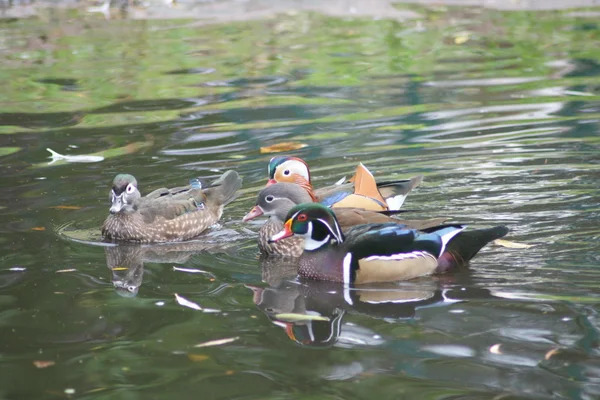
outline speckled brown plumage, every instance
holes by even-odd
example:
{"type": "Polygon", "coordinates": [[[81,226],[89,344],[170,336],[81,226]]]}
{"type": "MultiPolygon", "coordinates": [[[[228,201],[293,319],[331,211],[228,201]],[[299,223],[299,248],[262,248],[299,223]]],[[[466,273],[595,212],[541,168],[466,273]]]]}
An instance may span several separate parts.
{"type": "Polygon", "coordinates": [[[236,191],[241,187],[242,180],[235,171],[228,171],[206,189],[183,187],[176,190],[162,189],[152,192],[149,196],[141,197],[137,189],[137,181],[130,175],[118,175],[113,182],[111,196],[113,203],[111,214],[106,219],[101,229],[105,239],[111,241],[125,241],[143,243],[170,242],[187,240],[198,236],[221,218],[224,206],[234,199],[236,191]]]}

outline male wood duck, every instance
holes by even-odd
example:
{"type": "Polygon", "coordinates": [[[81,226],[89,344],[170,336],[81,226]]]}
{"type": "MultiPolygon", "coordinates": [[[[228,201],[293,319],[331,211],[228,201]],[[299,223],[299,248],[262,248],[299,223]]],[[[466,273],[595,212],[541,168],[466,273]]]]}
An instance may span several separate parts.
{"type": "MultiPolygon", "coordinates": [[[[300,236],[295,236],[273,243],[269,243],[269,239],[283,229],[286,216],[290,209],[298,204],[311,202],[312,198],[304,188],[298,185],[289,183],[275,183],[263,189],[258,195],[256,205],[244,217],[242,221],[246,222],[260,216],[268,216],[269,218],[259,231],[258,246],[261,253],[268,255],[278,255],[298,257],[304,252],[304,239],[300,236]]],[[[402,224],[415,229],[423,229],[439,225],[444,222],[446,218],[439,218],[424,220],[402,220],[391,217],[378,212],[354,208],[337,208],[336,213],[338,221],[343,230],[356,225],[371,223],[389,223],[402,224]]]]}
{"type": "Polygon", "coordinates": [[[242,180],[235,171],[227,171],[219,178],[203,189],[201,183],[195,179],[191,180],[189,186],[171,189],[158,189],[142,198],[138,190],[137,181],[131,174],[119,174],[114,178],[109,196],[111,201],[110,214],[106,219],[101,229],[104,239],[111,241],[123,241],[147,243],[188,240],[199,235],[220,219],[224,207],[235,198],[236,191],[241,187],[242,180]]]}
{"type": "Polygon", "coordinates": [[[357,166],[355,175],[346,183],[344,178],[334,185],[314,190],[311,183],[310,171],[306,162],[298,157],[286,156],[276,156],[270,160],[268,168],[269,181],[267,185],[279,182],[295,183],[301,186],[309,192],[313,201],[322,203],[334,208],[351,207],[367,209],[372,211],[399,210],[410,191],[422,182],[424,176],[420,175],[407,180],[401,180],[382,182],[377,183],[369,170],[361,163],[357,166]]]}
{"type": "Polygon", "coordinates": [[[439,272],[444,272],[467,262],[486,244],[492,240],[505,236],[509,232],[505,226],[463,232],[466,226],[462,225],[443,225],[418,231],[401,225],[388,223],[359,225],[343,233],[335,214],[332,210],[318,203],[296,205],[289,211],[282,231],[271,238],[272,243],[294,235],[302,236],[305,240],[303,254],[299,259],[298,274],[303,278],[357,284],[406,280],[439,272]]]}

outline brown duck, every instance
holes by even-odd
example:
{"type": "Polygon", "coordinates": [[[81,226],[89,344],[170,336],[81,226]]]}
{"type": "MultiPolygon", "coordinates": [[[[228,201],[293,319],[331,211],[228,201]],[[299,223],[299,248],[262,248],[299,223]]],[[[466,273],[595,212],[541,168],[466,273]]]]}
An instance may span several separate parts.
{"type": "Polygon", "coordinates": [[[109,196],[111,201],[110,214],[106,219],[101,229],[104,239],[110,241],[123,241],[143,243],[170,242],[187,240],[198,236],[221,218],[224,206],[234,200],[236,192],[241,187],[242,181],[236,171],[228,171],[204,189],[197,178],[191,181],[191,185],[172,189],[161,188],[152,192],[143,198],[138,189],[137,180],[130,174],[119,174],[114,178],[109,196]]]}

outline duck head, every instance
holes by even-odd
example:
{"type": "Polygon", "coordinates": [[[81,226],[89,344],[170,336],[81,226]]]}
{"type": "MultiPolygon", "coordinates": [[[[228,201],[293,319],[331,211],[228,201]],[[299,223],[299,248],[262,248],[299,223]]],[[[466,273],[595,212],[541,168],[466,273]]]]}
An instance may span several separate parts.
{"type": "Polygon", "coordinates": [[[140,199],[141,195],[137,187],[137,180],[132,175],[126,174],[118,174],[113,181],[111,190],[109,194],[109,199],[111,203],[110,212],[112,214],[116,214],[120,212],[127,213],[135,211],[135,202],[140,199]]]}
{"type": "Polygon", "coordinates": [[[303,160],[297,157],[289,156],[276,156],[271,159],[268,166],[268,172],[269,180],[267,185],[271,185],[278,182],[296,183],[297,184],[310,186],[311,179],[310,178],[310,172],[307,163],[303,160]]]}
{"type": "Polygon", "coordinates": [[[334,240],[338,243],[342,243],[344,239],[340,226],[332,210],[325,206],[318,203],[305,203],[293,207],[287,214],[283,230],[277,234],[271,237],[270,242],[275,242],[293,235],[298,235],[304,237],[305,250],[310,251],[316,250],[320,248],[334,240]]]}
{"type": "Polygon", "coordinates": [[[291,208],[298,204],[310,202],[312,201],[311,197],[307,191],[301,187],[297,185],[289,183],[275,183],[264,188],[258,195],[256,205],[244,216],[243,221],[246,222],[257,217],[262,216],[274,217],[282,222],[285,221],[286,216],[291,208]]]}

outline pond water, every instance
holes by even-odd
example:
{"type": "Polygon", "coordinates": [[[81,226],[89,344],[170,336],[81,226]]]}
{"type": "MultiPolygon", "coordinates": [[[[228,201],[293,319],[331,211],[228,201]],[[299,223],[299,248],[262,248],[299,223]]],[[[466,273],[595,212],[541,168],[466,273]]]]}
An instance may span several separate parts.
{"type": "Polygon", "coordinates": [[[0,149],[2,173],[0,243],[0,399],[159,399],[182,398],[221,399],[492,399],[553,398],[587,399],[600,398],[600,225],[600,63],[600,25],[584,12],[506,12],[445,8],[414,8],[422,17],[405,21],[333,18],[311,13],[287,13],[275,19],[204,26],[190,20],[162,21],[104,20],[102,16],[77,15],[72,11],[50,11],[34,19],[0,19],[0,149]],[[425,175],[425,180],[405,201],[412,218],[445,217],[476,227],[507,224],[510,241],[533,246],[525,249],[487,245],[467,270],[385,286],[401,302],[345,304],[332,285],[297,283],[289,266],[259,260],[255,241],[259,223],[241,223],[265,179],[269,154],[260,153],[261,147],[291,140],[308,146],[291,153],[309,160],[316,186],[335,182],[362,160],[380,180],[425,175]],[[185,184],[193,176],[212,178],[232,168],[245,178],[241,196],[227,207],[219,229],[192,243],[144,248],[99,246],[93,239],[108,211],[108,191],[113,176],[121,171],[136,175],[143,194],[162,186],[185,184]],[[69,155],[100,154],[105,160],[95,163],[49,162],[47,148],[69,155]],[[328,321],[282,322],[277,313],[321,313],[328,321]],[[200,311],[177,303],[175,294],[203,307],[200,311]],[[202,347],[195,345],[228,338],[233,340],[202,347]]]}

